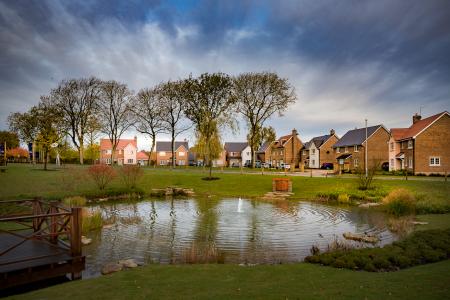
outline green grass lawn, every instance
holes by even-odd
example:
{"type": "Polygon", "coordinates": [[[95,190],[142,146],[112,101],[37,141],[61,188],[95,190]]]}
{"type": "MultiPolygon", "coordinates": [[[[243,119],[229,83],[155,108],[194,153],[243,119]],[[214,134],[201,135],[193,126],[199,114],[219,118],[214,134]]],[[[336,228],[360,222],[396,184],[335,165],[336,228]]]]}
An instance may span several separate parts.
{"type": "MultiPolygon", "coordinates": [[[[68,196],[82,195],[93,196],[98,195],[98,190],[86,172],[86,167],[80,166],[70,166],[69,168],[51,171],[42,171],[41,166],[35,167],[24,164],[10,164],[6,173],[0,173],[0,199],[15,199],[35,197],[51,198],[62,198],[68,196]]],[[[260,197],[272,189],[271,181],[273,177],[279,177],[280,175],[267,174],[263,176],[258,174],[235,174],[216,172],[214,176],[220,177],[220,180],[206,181],[200,179],[207,174],[199,170],[183,169],[178,170],[145,168],[144,175],[138,186],[148,194],[152,188],[164,188],[168,186],[177,186],[191,188],[200,196],[235,197],[260,197]]],[[[357,179],[339,178],[315,178],[292,176],[294,199],[316,199],[319,193],[338,192],[363,197],[367,196],[379,199],[393,189],[401,187],[409,189],[417,195],[421,206],[450,208],[450,182],[438,181],[374,180],[375,190],[364,192],[357,190],[357,179]]],[[[110,184],[110,190],[120,190],[123,185],[119,177],[110,184]]]]}
{"type": "Polygon", "coordinates": [[[14,299],[180,299],[340,299],[344,298],[361,299],[448,299],[450,292],[450,260],[416,267],[395,272],[383,273],[358,272],[314,265],[304,263],[285,265],[265,265],[250,267],[231,265],[153,265],[117,273],[99,278],[72,282],[12,297],[14,299]]]}

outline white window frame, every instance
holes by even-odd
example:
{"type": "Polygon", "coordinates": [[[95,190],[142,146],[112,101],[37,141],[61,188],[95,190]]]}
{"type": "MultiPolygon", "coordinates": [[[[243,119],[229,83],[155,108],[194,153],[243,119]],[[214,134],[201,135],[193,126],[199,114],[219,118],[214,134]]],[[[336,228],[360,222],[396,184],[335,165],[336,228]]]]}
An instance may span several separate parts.
{"type": "Polygon", "coordinates": [[[354,160],[354,167],[358,167],[359,165],[359,161],[356,157],[354,160]]]}
{"type": "Polygon", "coordinates": [[[409,149],[413,149],[413,141],[412,140],[408,140],[407,144],[407,148],[409,149]]]}
{"type": "Polygon", "coordinates": [[[340,147],[337,147],[336,150],[337,153],[340,153],[340,147]]]}
{"type": "Polygon", "coordinates": [[[413,168],[413,158],[412,157],[408,157],[408,166],[409,168],[413,168]]]}
{"type": "MultiPolygon", "coordinates": [[[[315,149],[314,148],[310,150],[312,150],[312,155],[315,155],[315,149]]],[[[313,164],[314,164],[314,163],[313,162],[313,164]]]]}
{"type": "Polygon", "coordinates": [[[167,164],[166,161],[167,160],[160,160],[160,166],[163,166],[167,164]]]}
{"type": "Polygon", "coordinates": [[[434,156],[429,158],[429,165],[430,167],[441,166],[441,160],[439,156],[434,156]]]}
{"type": "Polygon", "coordinates": [[[358,152],[358,145],[354,145],[354,152],[358,152]]]}
{"type": "Polygon", "coordinates": [[[185,152],[181,151],[179,153],[180,158],[182,155],[184,157],[185,156],[185,152]]]}
{"type": "Polygon", "coordinates": [[[133,164],[134,162],[134,160],[132,159],[128,159],[127,162],[129,164],[133,164]]]}

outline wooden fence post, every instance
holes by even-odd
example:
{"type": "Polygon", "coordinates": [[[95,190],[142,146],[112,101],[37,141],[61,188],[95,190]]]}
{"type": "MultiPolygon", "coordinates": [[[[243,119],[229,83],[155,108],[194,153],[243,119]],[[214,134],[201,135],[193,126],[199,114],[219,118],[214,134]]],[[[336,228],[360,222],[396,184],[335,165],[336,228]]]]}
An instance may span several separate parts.
{"type": "MultiPolygon", "coordinates": [[[[71,248],[71,256],[75,259],[81,259],[82,251],[81,237],[82,229],[82,222],[81,217],[82,207],[71,207],[71,232],[70,236],[71,248]]],[[[81,278],[81,273],[72,273],[72,280],[81,278]]]]}
{"type": "MultiPolygon", "coordinates": [[[[51,216],[50,219],[50,234],[51,234],[50,238],[50,242],[56,244],[58,239],[57,233],[58,231],[58,225],[57,220],[58,222],[58,217],[56,216],[51,216]]],[[[57,201],[54,201],[50,202],[50,214],[56,214],[58,211],[57,207],[58,203],[57,201]]]]}

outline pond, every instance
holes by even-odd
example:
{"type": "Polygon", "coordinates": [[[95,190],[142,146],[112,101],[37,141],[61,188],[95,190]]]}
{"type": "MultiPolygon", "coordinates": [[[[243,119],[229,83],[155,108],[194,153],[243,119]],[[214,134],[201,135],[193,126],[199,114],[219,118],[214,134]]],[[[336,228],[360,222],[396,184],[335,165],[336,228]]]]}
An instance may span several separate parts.
{"type": "Polygon", "coordinates": [[[378,235],[380,239],[379,246],[390,243],[398,237],[386,228],[387,216],[379,211],[351,207],[331,206],[313,202],[293,201],[283,201],[272,203],[242,199],[185,199],[163,200],[151,199],[132,203],[104,203],[90,207],[89,210],[100,210],[104,218],[109,220],[113,225],[100,230],[88,232],[87,236],[92,239],[92,244],[83,247],[83,252],[86,257],[86,269],[83,274],[84,278],[98,276],[104,264],[122,259],[131,258],[142,264],[159,263],[180,263],[193,262],[192,253],[219,253],[221,262],[230,263],[267,264],[300,262],[309,254],[311,247],[315,245],[322,249],[337,238],[341,239],[344,232],[368,233],[378,235]]]}

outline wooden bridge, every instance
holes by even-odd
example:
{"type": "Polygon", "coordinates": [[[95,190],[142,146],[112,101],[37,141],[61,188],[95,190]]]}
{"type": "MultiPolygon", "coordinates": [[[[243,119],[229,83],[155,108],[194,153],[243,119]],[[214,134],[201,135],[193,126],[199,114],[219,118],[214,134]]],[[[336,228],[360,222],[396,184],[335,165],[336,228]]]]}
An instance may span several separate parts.
{"type": "Polygon", "coordinates": [[[64,206],[58,201],[48,202],[37,199],[31,200],[16,200],[0,201],[0,206],[9,205],[18,205],[28,207],[31,213],[16,215],[0,216],[0,289],[8,288],[37,281],[71,274],[71,279],[81,279],[81,272],[85,267],[85,258],[82,254],[81,243],[81,207],[75,207],[69,208],[64,206]]]}

